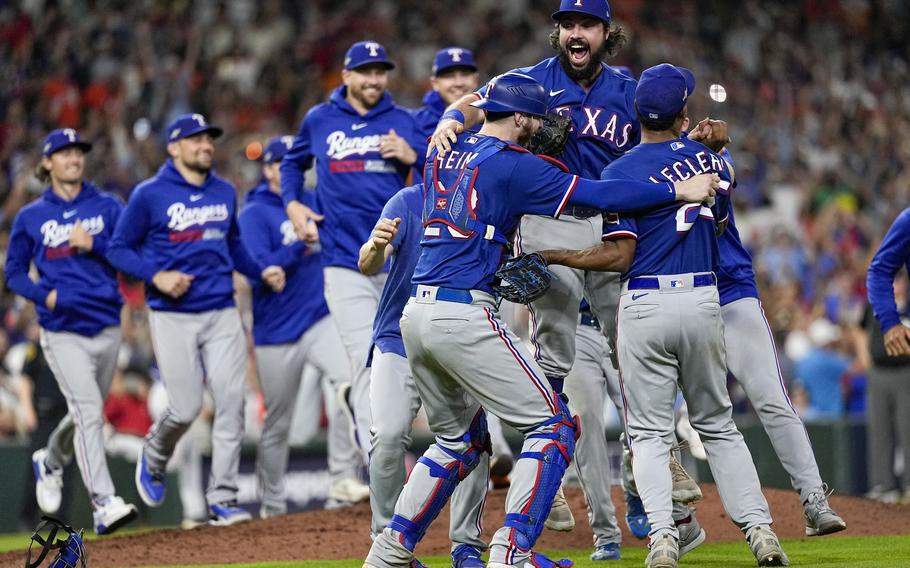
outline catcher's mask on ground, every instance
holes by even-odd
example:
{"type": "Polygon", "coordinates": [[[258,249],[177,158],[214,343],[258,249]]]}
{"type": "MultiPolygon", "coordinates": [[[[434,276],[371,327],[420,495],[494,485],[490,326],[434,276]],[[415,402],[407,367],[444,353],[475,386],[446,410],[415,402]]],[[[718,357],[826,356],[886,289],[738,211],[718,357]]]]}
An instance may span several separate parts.
{"type": "Polygon", "coordinates": [[[25,568],[39,568],[51,551],[58,550],[57,554],[49,564],[47,568],[87,568],[86,554],[81,530],[77,533],[73,528],[52,517],[43,516],[31,537],[25,564],[25,568]],[[32,548],[36,543],[41,546],[41,550],[35,552],[37,558],[32,562],[32,548]]]}

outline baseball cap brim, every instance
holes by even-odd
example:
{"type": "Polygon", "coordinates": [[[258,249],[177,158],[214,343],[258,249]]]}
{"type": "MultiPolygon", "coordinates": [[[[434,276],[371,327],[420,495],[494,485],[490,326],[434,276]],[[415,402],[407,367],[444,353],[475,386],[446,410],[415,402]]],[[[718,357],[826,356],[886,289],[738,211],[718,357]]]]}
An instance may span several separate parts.
{"type": "Polygon", "coordinates": [[[479,68],[474,65],[459,63],[448,65],[437,69],[433,71],[433,76],[439,76],[440,74],[450,70],[457,69],[463,69],[468,70],[472,72],[477,72],[479,68]]]}
{"type": "Polygon", "coordinates": [[[374,59],[359,63],[359,64],[346,67],[347,70],[358,70],[368,66],[375,65],[380,65],[384,66],[388,70],[395,69],[396,65],[392,61],[385,59],[374,59]]]}
{"type": "Polygon", "coordinates": [[[601,16],[589,12],[578,10],[560,10],[562,11],[557,11],[551,14],[552,20],[558,22],[564,15],[571,14],[579,14],[590,17],[598,19],[608,24],[610,23],[610,19],[605,19],[601,16]]]}
{"type": "Polygon", "coordinates": [[[220,127],[208,125],[205,126],[197,129],[193,129],[185,132],[181,132],[178,136],[171,139],[170,142],[175,142],[179,140],[196,136],[207,132],[212,138],[217,138],[223,135],[224,131],[220,127]]]}
{"type": "Polygon", "coordinates": [[[485,98],[470,103],[473,107],[492,112],[504,112],[508,113],[515,112],[520,112],[524,114],[531,114],[535,116],[544,116],[539,114],[526,112],[527,111],[516,111],[511,107],[497,101],[485,98]]]}
{"type": "Polygon", "coordinates": [[[69,142],[55,148],[51,151],[43,154],[46,156],[49,156],[55,153],[71,147],[76,147],[80,149],[84,152],[89,152],[93,147],[91,143],[84,141],[77,141],[73,142],[69,142]]]}

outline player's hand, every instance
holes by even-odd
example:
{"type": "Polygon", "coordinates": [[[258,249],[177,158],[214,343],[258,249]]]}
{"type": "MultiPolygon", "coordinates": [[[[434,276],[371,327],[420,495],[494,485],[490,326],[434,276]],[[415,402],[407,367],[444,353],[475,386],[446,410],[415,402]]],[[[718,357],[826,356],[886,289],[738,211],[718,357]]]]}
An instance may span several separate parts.
{"type": "Polygon", "coordinates": [[[454,119],[445,119],[440,121],[430,139],[427,155],[435,148],[440,156],[444,156],[451,148],[452,144],[457,140],[457,135],[464,131],[464,124],[454,119]]]}
{"type": "Polygon", "coordinates": [[[910,328],[902,324],[898,324],[890,328],[884,335],[884,342],[887,355],[892,357],[896,357],[906,355],[910,355],[910,328]]]}
{"type": "Polygon", "coordinates": [[[173,270],[159,271],[153,276],[152,283],[160,292],[174,299],[178,299],[188,291],[193,280],[194,276],[173,270]]]}
{"type": "Polygon", "coordinates": [[[52,289],[46,298],[45,305],[52,313],[55,309],[57,301],[57,289],[52,289]]]}
{"type": "Polygon", "coordinates": [[[381,138],[380,147],[380,153],[383,158],[388,159],[395,159],[408,166],[413,165],[417,160],[417,153],[408,143],[405,139],[397,134],[394,129],[390,129],[388,133],[381,138]]]}
{"type": "Polygon", "coordinates": [[[283,291],[286,283],[286,275],[284,270],[280,266],[272,265],[264,269],[261,274],[262,279],[274,292],[279,293],[283,291]]]}
{"type": "Polygon", "coordinates": [[[714,197],[720,181],[718,174],[702,174],[674,184],[678,201],[685,201],[693,203],[701,203],[714,197]]]}
{"type": "Polygon", "coordinates": [[[324,219],[323,215],[317,213],[310,208],[295,199],[289,203],[286,208],[286,212],[293,225],[298,238],[303,241],[311,244],[318,241],[318,229],[316,222],[324,219]]]}
{"type": "Polygon", "coordinates": [[[400,218],[391,219],[381,218],[377,223],[372,232],[371,238],[374,249],[378,251],[384,250],[386,246],[390,244],[396,235],[401,222],[400,218]]]}
{"type": "Polygon", "coordinates": [[[689,138],[701,142],[713,151],[718,153],[722,151],[726,145],[733,141],[728,135],[728,126],[726,122],[721,120],[714,120],[709,118],[705,118],[696,125],[689,133],[689,138]]]}
{"type": "Polygon", "coordinates": [[[93,245],[93,236],[87,232],[83,226],[80,219],[77,218],[69,239],[69,245],[81,252],[91,252],[93,245]]]}

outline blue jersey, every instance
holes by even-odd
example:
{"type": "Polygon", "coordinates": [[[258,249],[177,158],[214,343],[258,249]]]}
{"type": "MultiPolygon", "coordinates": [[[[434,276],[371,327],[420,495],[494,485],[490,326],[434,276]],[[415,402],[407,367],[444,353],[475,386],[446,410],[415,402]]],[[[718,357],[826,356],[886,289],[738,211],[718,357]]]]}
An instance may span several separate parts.
{"type": "Polygon", "coordinates": [[[169,158],[156,175],[139,184],[132,193],[115,231],[108,250],[108,259],[117,269],[146,282],[146,294],[149,307],[155,310],[195,313],[234,306],[233,272],[234,268],[251,278],[259,278],[264,267],[249,257],[240,238],[236,220],[236,195],[233,186],[210,171],[200,187],[187,182],[169,158]],[[156,272],[174,270],[193,275],[194,279],[187,293],[175,300],[159,292],[151,282],[156,272]]]}
{"type": "Polygon", "coordinates": [[[589,179],[598,179],[604,166],[621,156],[640,141],[640,127],[634,107],[634,97],[637,81],[622,74],[605,64],[591,88],[586,90],[567,75],[559,62],[559,58],[554,56],[533,66],[516,69],[511,71],[531,76],[542,84],[549,94],[548,111],[564,115],[571,115],[573,124],[572,133],[559,159],[566,164],[570,172],[589,179]]]}
{"type": "Polygon", "coordinates": [[[385,203],[405,184],[410,168],[397,160],[385,159],[379,153],[382,137],[392,129],[418,151],[418,163],[421,159],[420,148],[426,148],[426,141],[420,135],[411,112],[394,104],[389,94],[385,93],[380,101],[364,115],[360,115],[346,100],[346,87],[342,86],[333,92],[329,102],[314,106],[305,117],[291,149],[281,163],[281,189],[285,204],[300,197],[303,191],[303,175],[315,158],[317,170],[316,209],[326,217],[320,229],[323,265],[356,269],[360,246],[367,241],[385,203]]]}
{"type": "Polygon", "coordinates": [[[105,258],[110,238],[122,210],[122,205],[116,198],[95,188],[91,183],[83,182],[79,194],[71,201],[64,200],[48,188],[39,198],[20,210],[14,220],[7,253],[6,270],[7,284],[13,291],[35,303],[40,325],[46,330],[71,332],[86,336],[94,336],[107,327],[119,325],[122,302],[114,269],[105,258]],[[82,254],[68,243],[77,220],[92,237],[92,251],[82,254]],[[52,289],[58,290],[55,311],[48,310],[45,304],[47,296],[52,289]],[[28,275],[33,261],[40,277],[36,284],[28,275]]]}
{"type": "Polygon", "coordinates": [[[723,234],[718,237],[719,269],[717,273],[721,306],[742,298],[759,298],[758,290],[755,280],[751,256],[744,246],[741,240],[735,224],[733,209],[731,206],[728,211],[728,218],[726,228],[723,234]]]}
{"type": "Polygon", "coordinates": [[[421,242],[421,253],[412,282],[460,289],[475,289],[491,292],[494,274],[522,215],[532,214],[558,217],[568,203],[610,210],[621,209],[626,211],[675,201],[675,190],[670,182],[657,189],[651,183],[605,182],[586,179],[570,174],[541,158],[493,137],[462,133],[443,159],[434,150],[428,159],[425,171],[424,233],[421,242]]]}
{"type": "Polygon", "coordinates": [[[419,244],[423,230],[421,218],[424,196],[424,184],[418,184],[403,189],[394,195],[384,207],[381,217],[391,219],[400,218],[401,222],[392,244],[395,250],[394,255],[391,259],[391,267],[379,302],[373,328],[373,343],[384,353],[392,352],[406,358],[400,327],[400,320],[404,307],[410,296],[411,279],[420,253],[419,244]]]}
{"type": "Polygon", "coordinates": [[[425,156],[429,138],[433,133],[439,121],[447,106],[438,91],[432,89],[426,92],[422,100],[424,106],[413,111],[413,115],[415,119],[419,135],[424,141],[422,148],[423,152],[416,148],[418,155],[418,159],[414,166],[422,169],[423,163],[423,156],[425,156]]]}
{"type": "Polygon", "coordinates": [[[700,143],[681,138],[665,142],[641,144],[605,168],[602,175],[603,179],[661,182],[684,180],[699,174],[717,173],[726,187],[725,193],[718,193],[714,207],[701,204],[673,204],[642,212],[632,216],[619,216],[618,225],[612,217],[605,224],[605,235],[620,230],[637,239],[635,256],[630,270],[623,275],[624,279],[638,276],[710,272],[717,269],[718,251],[715,219],[722,220],[728,211],[729,201],[729,187],[732,182],[729,165],[719,156],[700,143]]]}
{"type": "Polygon", "coordinates": [[[300,240],[286,214],[280,195],[270,191],[267,182],[263,182],[248,193],[245,204],[238,217],[242,240],[251,257],[265,264],[281,266],[286,272],[286,284],[282,293],[276,293],[258,277],[251,279],[253,319],[253,337],[256,345],[275,345],[295,342],[315,324],[330,313],[324,298],[323,275],[319,255],[310,247],[300,240]]]}
{"type": "Polygon", "coordinates": [[[891,327],[902,323],[895,302],[893,283],[895,275],[905,266],[910,274],[910,207],[900,213],[886,234],[868,269],[867,278],[867,289],[868,299],[879,322],[883,332],[887,332],[891,327]]]}

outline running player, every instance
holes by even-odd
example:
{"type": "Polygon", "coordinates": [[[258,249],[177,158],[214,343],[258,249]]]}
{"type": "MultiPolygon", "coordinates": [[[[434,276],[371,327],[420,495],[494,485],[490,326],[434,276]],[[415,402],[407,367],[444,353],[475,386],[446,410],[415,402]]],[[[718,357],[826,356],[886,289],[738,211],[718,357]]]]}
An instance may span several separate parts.
{"type": "Polygon", "coordinates": [[[39,506],[47,514],[55,515],[61,504],[64,466],[71,461],[74,450],[85,487],[92,502],[95,533],[108,535],[137,516],[137,508],[116,496],[105,455],[103,428],[103,405],[112,381],[121,340],[120,313],[122,304],[115,271],[105,258],[108,243],[122,209],[122,203],[84,180],[85,154],[93,147],[73,129],[57,129],[46,137],[36,175],[40,181],[50,185],[38,199],[21,210],[14,219],[6,260],[6,278],[8,286],[19,295],[34,302],[39,318],[42,350],[67,401],[68,413],[50,436],[47,447],[36,451],[32,457],[36,480],[36,495],[39,506]],[[40,278],[35,282],[28,275],[33,261],[40,278]]]}
{"type": "Polygon", "coordinates": [[[261,279],[278,292],[284,287],[285,272],[278,265],[265,266],[250,258],[241,242],[235,216],[237,196],[233,187],[212,171],[214,149],[213,140],[222,134],[222,129],[208,124],[202,114],[185,114],[172,121],[167,130],[168,159],[157,174],[134,188],[108,249],[108,259],[118,269],[145,282],[155,354],[168,396],[168,407],[148,433],[136,467],[136,485],[141,498],[150,508],[162,506],[165,496],[165,468],[175,446],[200,411],[205,384],[209,385],[216,406],[212,435],[213,440],[212,471],[206,496],[213,525],[228,525],[251,519],[250,513],[237,506],[237,482],[243,426],[244,377],[247,365],[245,335],[234,301],[233,272],[235,268],[253,280],[261,279]]]}

